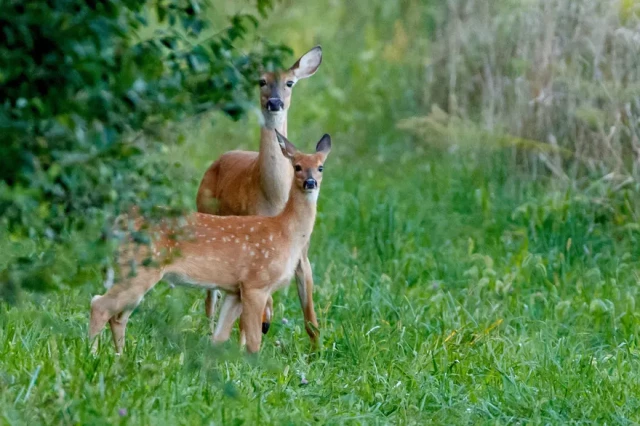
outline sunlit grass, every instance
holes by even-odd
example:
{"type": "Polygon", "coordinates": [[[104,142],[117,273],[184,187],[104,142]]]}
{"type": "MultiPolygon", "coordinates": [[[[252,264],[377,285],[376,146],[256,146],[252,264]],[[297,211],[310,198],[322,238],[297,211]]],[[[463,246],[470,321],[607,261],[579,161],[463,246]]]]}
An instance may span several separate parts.
{"type": "Polygon", "coordinates": [[[58,294],[38,296],[16,308],[4,308],[0,317],[0,404],[5,422],[75,423],[127,421],[156,424],[244,421],[274,423],[341,422],[375,423],[520,421],[563,423],[584,420],[615,423],[637,421],[640,362],[636,334],[640,319],[634,309],[637,296],[636,240],[630,235],[614,238],[614,225],[589,221],[596,209],[572,200],[558,207],[532,186],[507,182],[499,185],[483,165],[465,156],[463,168],[450,154],[434,160],[425,154],[391,163],[368,158],[350,166],[328,161],[311,256],[316,280],[315,300],[323,337],[322,351],[311,357],[294,288],[276,294],[276,320],[258,359],[245,359],[231,343],[222,351],[210,345],[201,291],[157,286],[132,317],[125,354],[115,358],[107,331],[98,358],[89,356],[86,332],[90,294],[100,291],[96,282],[58,294]],[[548,210],[543,221],[537,209],[548,210]]]}

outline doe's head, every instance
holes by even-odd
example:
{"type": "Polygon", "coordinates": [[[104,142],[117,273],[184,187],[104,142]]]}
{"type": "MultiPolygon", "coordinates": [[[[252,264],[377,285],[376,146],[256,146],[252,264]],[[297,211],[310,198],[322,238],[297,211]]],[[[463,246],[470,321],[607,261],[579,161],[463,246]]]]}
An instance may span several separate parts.
{"type": "Polygon", "coordinates": [[[315,153],[311,154],[305,154],[301,152],[285,137],[276,130],[276,135],[283,153],[291,162],[294,169],[294,185],[303,192],[307,194],[312,199],[316,201],[322,180],[325,161],[331,150],[331,137],[327,134],[323,135],[317,144],[315,153]]]}
{"type": "Polygon", "coordinates": [[[260,99],[262,111],[265,118],[285,114],[290,105],[292,90],[298,80],[312,76],[316,72],[322,61],[322,47],[316,46],[299,58],[290,69],[271,72],[264,72],[261,76],[259,81],[260,89],[260,99]]]}

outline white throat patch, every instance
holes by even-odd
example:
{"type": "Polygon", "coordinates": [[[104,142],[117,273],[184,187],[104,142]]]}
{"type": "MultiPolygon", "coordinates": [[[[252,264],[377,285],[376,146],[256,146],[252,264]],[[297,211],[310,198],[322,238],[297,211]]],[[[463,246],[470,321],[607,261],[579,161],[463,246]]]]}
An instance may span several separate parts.
{"type": "Polygon", "coordinates": [[[280,128],[284,121],[286,116],[286,112],[282,111],[274,113],[265,111],[263,111],[264,126],[268,128],[273,129],[280,128]]]}
{"type": "Polygon", "coordinates": [[[305,192],[305,196],[307,200],[313,203],[316,203],[319,195],[319,190],[316,189],[309,192],[305,192]]]}

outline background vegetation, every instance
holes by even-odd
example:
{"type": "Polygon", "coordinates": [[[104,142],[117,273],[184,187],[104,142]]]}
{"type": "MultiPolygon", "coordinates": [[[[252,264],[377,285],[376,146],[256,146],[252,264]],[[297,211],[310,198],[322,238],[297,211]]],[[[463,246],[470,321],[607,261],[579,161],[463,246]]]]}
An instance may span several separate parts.
{"type": "MultiPolygon", "coordinates": [[[[159,285],[133,315],[125,355],[117,359],[106,344],[97,358],[89,357],[86,336],[89,297],[102,291],[101,265],[93,261],[79,265],[77,247],[90,252],[92,239],[75,229],[64,231],[65,245],[55,253],[57,292],[20,294],[20,303],[0,305],[0,419],[8,424],[37,423],[287,423],[421,424],[426,423],[600,423],[633,424],[639,422],[640,389],[637,311],[640,245],[638,165],[640,8],[634,1],[516,1],[382,2],[329,0],[298,2],[285,0],[260,22],[258,33],[273,44],[285,43],[298,55],[320,42],[325,58],[317,74],[296,86],[290,114],[290,140],[309,150],[324,132],[332,133],[335,148],[327,165],[311,256],[316,284],[315,299],[323,337],[322,351],[311,355],[294,288],[276,294],[276,322],[266,339],[258,361],[241,357],[234,343],[223,349],[210,346],[202,292],[159,285]]],[[[201,114],[185,123],[184,143],[144,153],[148,160],[178,164],[177,174],[168,171],[167,193],[176,205],[193,209],[195,190],[206,165],[227,149],[258,147],[258,120],[254,113],[238,124],[214,112],[201,114]]],[[[0,266],[10,271],[18,255],[39,253],[39,238],[3,231],[0,266]]],[[[256,13],[255,5],[216,1],[205,17],[214,29],[222,27],[232,12],[256,13]]],[[[252,38],[235,44],[242,50],[255,46],[252,38]]],[[[140,38],[153,38],[155,27],[140,32],[140,38]]]]}

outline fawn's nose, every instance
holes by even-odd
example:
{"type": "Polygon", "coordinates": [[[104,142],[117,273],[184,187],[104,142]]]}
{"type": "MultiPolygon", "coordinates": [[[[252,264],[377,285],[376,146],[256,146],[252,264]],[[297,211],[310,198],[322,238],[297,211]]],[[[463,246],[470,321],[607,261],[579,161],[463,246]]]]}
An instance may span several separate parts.
{"type": "Polygon", "coordinates": [[[266,107],[268,111],[280,111],[284,109],[284,105],[283,101],[279,98],[269,98],[266,104],[266,107]]]}
{"type": "Polygon", "coordinates": [[[317,189],[317,182],[315,179],[311,178],[307,179],[306,179],[303,184],[303,189],[308,190],[317,189]]]}

